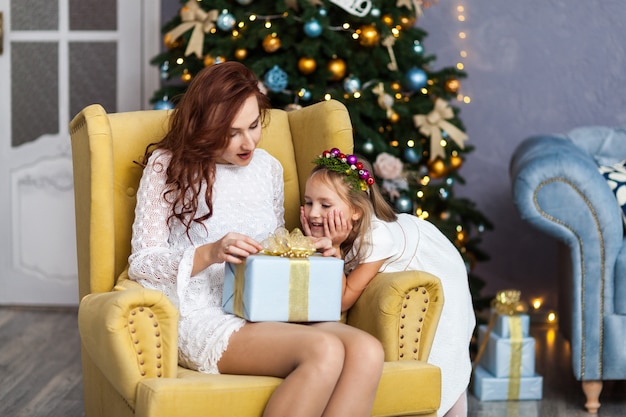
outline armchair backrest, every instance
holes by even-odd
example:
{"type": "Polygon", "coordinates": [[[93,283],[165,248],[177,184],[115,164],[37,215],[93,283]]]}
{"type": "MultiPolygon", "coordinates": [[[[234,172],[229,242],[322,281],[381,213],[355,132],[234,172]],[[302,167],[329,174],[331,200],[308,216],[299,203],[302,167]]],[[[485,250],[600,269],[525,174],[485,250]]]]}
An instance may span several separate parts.
{"type": "MultiPolygon", "coordinates": [[[[110,291],[127,266],[138,184],[142,173],[142,167],[133,161],[140,161],[148,144],[159,141],[167,131],[170,111],[164,110],[151,110],[109,114],[97,103],[84,108],[70,123],[74,179],[79,287],[80,298],[90,293],[110,291]]],[[[312,167],[311,161],[325,149],[337,147],[346,152],[353,152],[352,128],[348,112],[341,102],[330,100],[289,112],[272,109],[259,146],[274,155],[283,165],[285,185],[285,222],[288,229],[299,226],[299,207],[301,203],[304,183],[312,167]]]]}

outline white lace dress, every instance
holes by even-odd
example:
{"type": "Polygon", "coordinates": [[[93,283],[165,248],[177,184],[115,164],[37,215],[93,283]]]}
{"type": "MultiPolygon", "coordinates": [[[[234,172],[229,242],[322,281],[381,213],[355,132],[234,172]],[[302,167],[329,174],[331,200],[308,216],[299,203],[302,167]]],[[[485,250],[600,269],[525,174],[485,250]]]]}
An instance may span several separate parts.
{"type": "Polygon", "coordinates": [[[466,267],[460,253],[444,234],[431,223],[409,214],[400,214],[396,222],[384,222],[374,217],[372,219],[372,232],[368,239],[372,243],[370,252],[364,262],[372,262],[378,260],[387,259],[378,272],[393,272],[409,270],[419,270],[428,272],[441,279],[445,300],[442,313],[431,350],[428,362],[441,368],[442,384],[442,398],[438,415],[441,416],[447,412],[468,387],[471,371],[471,361],[469,353],[469,345],[476,322],[469,287],[466,267]]]}
{"type": "MultiPolygon", "coordinates": [[[[166,170],[171,159],[170,154],[163,151],[155,151],[144,170],[138,190],[132,238],[132,252],[129,258],[129,277],[145,287],[162,291],[179,310],[179,362],[182,366],[208,373],[218,373],[217,364],[228,343],[229,337],[245,324],[244,320],[224,312],[221,307],[224,272],[224,264],[215,264],[191,277],[195,247],[218,240],[229,232],[238,232],[249,236],[260,242],[278,227],[284,225],[284,188],[282,167],[278,161],[262,149],[256,149],[249,165],[245,167],[217,164],[216,179],[213,189],[213,215],[201,224],[193,223],[188,237],[184,226],[178,221],[172,221],[169,228],[167,222],[172,207],[162,196],[166,188],[166,170]]],[[[206,213],[209,209],[201,198],[198,213],[206,213]]],[[[204,195],[205,185],[200,194],[204,195]]]]}

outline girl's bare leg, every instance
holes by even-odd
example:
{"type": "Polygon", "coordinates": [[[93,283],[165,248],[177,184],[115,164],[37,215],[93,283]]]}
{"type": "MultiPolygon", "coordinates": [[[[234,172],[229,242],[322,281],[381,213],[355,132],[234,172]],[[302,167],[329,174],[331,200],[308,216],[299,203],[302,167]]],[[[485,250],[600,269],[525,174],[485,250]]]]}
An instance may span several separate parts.
{"type": "Polygon", "coordinates": [[[330,322],[313,324],[313,326],[326,332],[336,335],[343,344],[345,352],[343,368],[332,395],[324,412],[323,417],[370,416],[376,392],[382,372],[384,360],[384,352],[379,341],[371,335],[352,327],[339,323],[330,322]]]}
{"type": "Polygon", "coordinates": [[[218,364],[221,373],[263,375],[285,378],[269,400],[264,413],[265,417],[278,416],[321,416],[333,393],[341,375],[344,363],[344,349],[342,341],[333,334],[312,326],[284,323],[249,323],[231,336],[227,349],[223,354],[218,364]]]}
{"type": "Polygon", "coordinates": [[[467,391],[465,391],[459,398],[449,411],[445,415],[444,417],[467,417],[467,391]]]}

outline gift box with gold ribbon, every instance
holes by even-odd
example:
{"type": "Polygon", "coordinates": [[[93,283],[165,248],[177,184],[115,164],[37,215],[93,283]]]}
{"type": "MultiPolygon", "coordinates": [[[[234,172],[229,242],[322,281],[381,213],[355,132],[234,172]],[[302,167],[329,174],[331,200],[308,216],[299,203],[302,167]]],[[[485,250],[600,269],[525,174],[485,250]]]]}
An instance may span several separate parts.
{"type": "Polygon", "coordinates": [[[267,241],[263,243],[265,247],[264,253],[250,256],[241,264],[226,263],[222,305],[225,311],[251,321],[314,322],[319,321],[336,321],[340,319],[342,285],[343,261],[337,258],[311,254],[314,249],[302,249],[302,245],[285,240],[285,233],[276,232],[270,239],[282,241],[278,246],[267,241]]]}
{"type": "Polygon", "coordinates": [[[486,370],[479,365],[474,371],[473,380],[473,391],[475,396],[481,401],[523,400],[539,400],[542,398],[543,378],[538,375],[520,377],[512,382],[510,378],[496,378],[486,370]]]}
{"type": "Polygon", "coordinates": [[[541,399],[543,378],[535,372],[535,339],[529,336],[529,317],[526,313],[527,307],[520,299],[520,292],[516,290],[505,290],[498,293],[490,305],[492,314],[488,325],[479,326],[479,349],[474,361],[474,373],[473,388],[474,394],[482,401],[501,400],[541,399]]]}

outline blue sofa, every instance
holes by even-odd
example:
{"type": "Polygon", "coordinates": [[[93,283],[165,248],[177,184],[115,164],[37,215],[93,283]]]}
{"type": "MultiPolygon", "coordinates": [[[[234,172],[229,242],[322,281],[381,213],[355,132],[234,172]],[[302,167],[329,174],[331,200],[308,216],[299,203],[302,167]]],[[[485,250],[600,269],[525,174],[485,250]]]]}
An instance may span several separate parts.
{"type": "Polygon", "coordinates": [[[570,342],[574,377],[581,382],[587,399],[585,406],[590,413],[596,413],[600,405],[599,400],[603,380],[626,380],[626,245],[621,211],[614,194],[598,170],[599,165],[612,165],[626,159],[626,129],[592,126],[577,128],[564,135],[537,135],[524,140],[514,152],[510,166],[510,175],[514,202],[523,220],[564,244],[566,260],[559,285],[559,315],[560,329],[570,342]]]}

